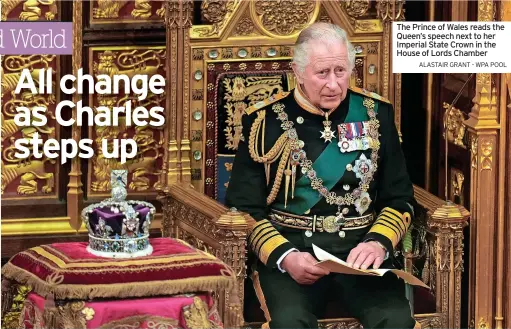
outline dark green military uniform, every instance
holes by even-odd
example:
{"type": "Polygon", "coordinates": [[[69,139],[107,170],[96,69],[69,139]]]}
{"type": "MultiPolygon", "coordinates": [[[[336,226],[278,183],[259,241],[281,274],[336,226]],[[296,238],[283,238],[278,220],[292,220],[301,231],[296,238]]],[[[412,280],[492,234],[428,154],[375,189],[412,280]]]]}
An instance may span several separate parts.
{"type": "Polygon", "coordinates": [[[248,109],[243,119],[243,137],[235,158],[226,198],[227,205],[250,214],[257,222],[249,238],[250,249],[258,258],[258,285],[262,290],[258,297],[265,305],[270,328],[296,328],[317,327],[317,318],[321,318],[325,303],[332,298],[338,299],[350,315],[359,319],[365,328],[413,328],[415,324],[405,294],[404,283],[395,276],[373,277],[331,274],[322,278],[312,285],[300,285],[278,268],[277,263],[286,252],[293,248],[313,254],[313,244],[345,260],[351,250],[363,241],[374,240],[385,246],[391,256],[381,267],[391,267],[393,249],[405,234],[413,216],[413,188],[407,172],[394,119],[392,105],[377,95],[351,87],[345,99],[329,116],[330,126],[335,136],[330,142],[325,141],[325,117],[311,113],[310,105],[300,90],[279,94],[248,109]],[[370,117],[370,113],[376,113],[373,121],[370,117]]]}

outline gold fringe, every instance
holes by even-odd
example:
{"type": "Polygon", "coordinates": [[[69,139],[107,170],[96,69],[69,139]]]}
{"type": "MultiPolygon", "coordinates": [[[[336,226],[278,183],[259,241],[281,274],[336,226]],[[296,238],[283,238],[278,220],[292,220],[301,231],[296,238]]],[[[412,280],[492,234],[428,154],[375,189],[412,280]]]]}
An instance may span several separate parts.
{"type": "Polygon", "coordinates": [[[165,328],[167,329],[177,327],[179,323],[177,319],[155,315],[145,315],[135,315],[123,318],[118,320],[114,320],[107,323],[101,325],[100,329],[110,329],[135,327],[135,325],[140,326],[144,322],[154,322],[154,328],[165,328]]]}
{"type": "Polygon", "coordinates": [[[2,279],[1,292],[1,316],[2,320],[3,318],[10,310],[12,304],[13,298],[13,286],[11,281],[6,279],[2,279]]]}
{"type": "Polygon", "coordinates": [[[58,321],[59,318],[58,313],[59,313],[54,300],[54,296],[51,292],[46,298],[44,305],[43,317],[43,321],[46,328],[59,328],[58,321]]]}
{"type": "Polygon", "coordinates": [[[258,299],[260,303],[260,306],[264,313],[265,318],[267,322],[270,322],[271,320],[270,314],[266,304],[266,301],[260,284],[259,275],[257,271],[252,272],[252,279],[254,288],[258,299]]]}
{"type": "Polygon", "coordinates": [[[234,275],[230,277],[226,276],[220,277],[216,276],[193,278],[189,278],[177,280],[165,280],[145,282],[106,284],[85,285],[75,284],[61,284],[51,285],[33,274],[8,262],[2,269],[2,275],[6,278],[14,280],[20,284],[25,284],[33,288],[33,291],[45,298],[53,292],[55,299],[86,299],[116,297],[117,298],[140,297],[175,294],[202,291],[214,291],[230,289],[235,282],[234,275]]]}

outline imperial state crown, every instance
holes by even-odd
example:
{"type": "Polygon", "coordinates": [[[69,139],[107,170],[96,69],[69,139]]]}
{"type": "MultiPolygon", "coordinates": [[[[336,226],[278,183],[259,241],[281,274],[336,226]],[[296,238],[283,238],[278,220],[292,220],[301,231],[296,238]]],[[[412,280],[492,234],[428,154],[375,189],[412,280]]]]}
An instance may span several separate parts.
{"type": "Polygon", "coordinates": [[[149,242],[149,229],[155,213],[155,207],[148,202],[132,200],[126,200],[127,194],[127,170],[112,170],[111,175],[111,197],[95,204],[91,204],[82,210],[81,216],[87,227],[89,235],[89,243],[87,247],[87,251],[95,255],[103,257],[120,258],[127,258],[151,255],[153,249],[149,242]]]}

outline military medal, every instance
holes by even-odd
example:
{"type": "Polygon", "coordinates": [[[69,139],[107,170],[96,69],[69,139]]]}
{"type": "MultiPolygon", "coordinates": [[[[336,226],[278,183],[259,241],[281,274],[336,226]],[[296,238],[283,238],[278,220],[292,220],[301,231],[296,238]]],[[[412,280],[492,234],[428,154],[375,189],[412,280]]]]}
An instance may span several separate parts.
{"type": "Polygon", "coordinates": [[[326,142],[331,142],[333,137],[335,137],[334,133],[331,129],[331,120],[330,122],[328,118],[329,112],[325,113],[325,121],[323,121],[324,129],[325,130],[321,131],[321,139],[322,137],[325,141],[326,142]]]}
{"type": "MultiPolygon", "coordinates": [[[[345,123],[338,126],[339,132],[339,145],[341,152],[345,152],[370,147],[372,152],[369,159],[363,154],[355,162],[355,166],[350,164],[346,165],[346,171],[353,171],[360,180],[359,186],[341,196],[331,191],[323,185],[323,180],[318,177],[311,160],[307,159],[306,153],[303,149],[295,130],[288,122],[287,116],[281,115],[283,111],[283,106],[275,104],[272,108],[282,122],[282,126],[291,142],[292,147],[289,155],[291,164],[291,177],[295,165],[300,165],[302,174],[310,180],[311,187],[324,197],[326,202],[331,205],[337,205],[338,209],[335,216],[329,216],[323,220],[323,230],[328,231],[336,231],[346,223],[345,215],[349,213],[347,206],[354,205],[358,213],[362,214],[368,210],[372,201],[368,192],[369,186],[378,167],[379,135],[378,131],[379,122],[376,118],[374,99],[364,98],[363,105],[366,109],[370,120],[366,122],[345,123]]],[[[327,118],[323,123],[325,128],[321,136],[327,141],[331,141],[333,134],[331,130],[331,123],[328,119],[328,115],[332,110],[327,113],[321,113],[327,118]]],[[[339,236],[344,237],[346,232],[340,231],[339,236]]],[[[317,111],[308,111],[319,115],[317,111]]]]}
{"type": "Polygon", "coordinates": [[[362,153],[359,159],[355,161],[355,166],[353,167],[353,171],[356,175],[357,178],[361,179],[370,172],[372,168],[372,164],[371,160],[367,159],[367,157],[362,153]]]}
{"type": "Polygon", "coordinates": [[[374,147],[374,142],[371,136],[367,136],[372,133],[372,126],[367,122],[355,122],[351,123],[345,123],[338,125],[338,129],[339,139],[338,145],[342,153],[349,152],[357,150],[366,150],[374,147]]]}

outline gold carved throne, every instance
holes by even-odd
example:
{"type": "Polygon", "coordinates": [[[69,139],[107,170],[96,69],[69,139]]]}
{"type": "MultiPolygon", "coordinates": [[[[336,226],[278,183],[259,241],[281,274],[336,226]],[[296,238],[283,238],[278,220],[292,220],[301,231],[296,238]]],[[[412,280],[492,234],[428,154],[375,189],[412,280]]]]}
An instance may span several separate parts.
{"type": "MultiPolygon", "coordinates": [[[[172,81],[178,81],[176,74],[183,74],[184,85],[170,85],[169,95],[182,95],[183,106],[178,108],[177,118],[183,122],[183,137],[178,143],[181,149],[181,181],[167,186],[159,192],[163,215],[162,229],[164,235],[183,239],[195,246],[217,256],[231,266],[237,274],[237,293],[227,292],[217,296],[225,327],[259,327],[265,320],[247,276],[247,249],[246,238],[254,221],[249,215],[228,209],[223,204],[234,156],[241,137],[241,119],[247,107],[278,92],[292,89],[296,84],[289,64],[293,53],[293,45],[299,32],[305,27],[316,21],[332,22],[344,28],[356,50],[356,59],[351,84],[381,94],[394,104],[396,126],[400,127],[401,101],[401,75],[391,73],[391,21],[404,19],[403,2],[391,0],[377,1],[262,1],[238,0],[204,1],[200,4],[201,25],[192,25],[191,19],[194,8],[190,1],[170,1],[166,2],[167,53],[171,54],[183,46],[183,57],[170,68],[169,76],[172,81]]],[[[403,268],[422,279],[431,287],[430,291],[409,288],[408,295],[413,305],[415,317],[424,328],[460,328],[461,281],[463,245],[463,228],[467,225],[468,211],[448,204],[416,186],[414,195],[421,206],[417,211],[415,224],[398,250],[403,268]]],[[[357,320],[342,312],[342,305],[331,304],[328,317],[320,320],[320,326],[328,328],[360,327],[357,320]]],[[[168,169],[170,182],[172,169],[168,169]]],[[[169,150],[175,145],[170,141],[169,150]]]]}

